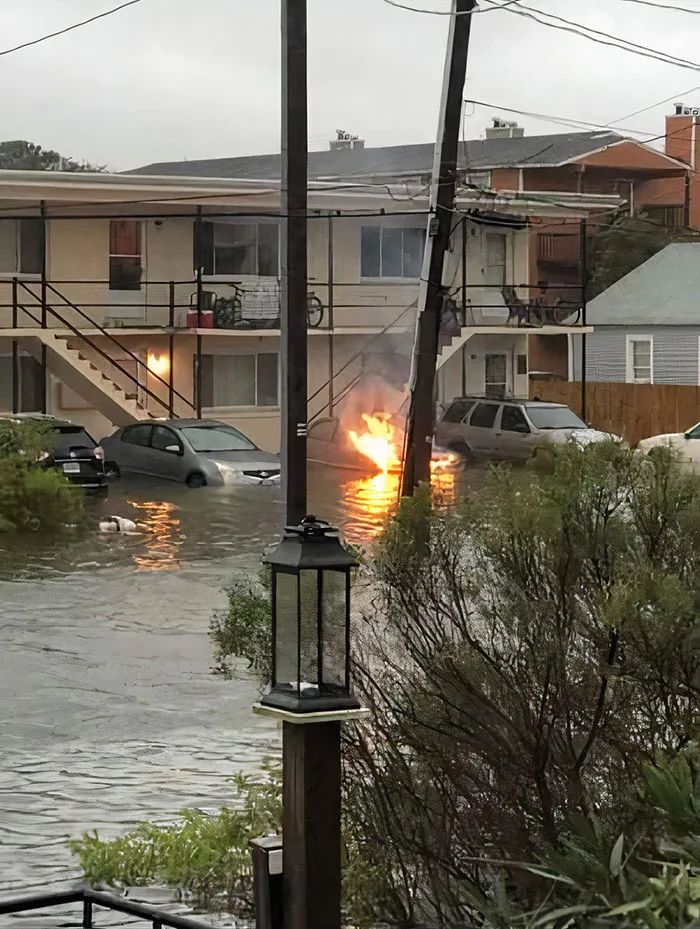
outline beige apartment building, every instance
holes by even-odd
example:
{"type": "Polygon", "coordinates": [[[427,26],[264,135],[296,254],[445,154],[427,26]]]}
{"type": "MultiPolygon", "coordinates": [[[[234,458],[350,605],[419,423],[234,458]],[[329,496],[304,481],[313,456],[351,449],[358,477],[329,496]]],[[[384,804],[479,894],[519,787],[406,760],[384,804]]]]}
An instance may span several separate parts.
{"type": "MultiPolygon", "coordinates": [[[[0,412],[42,411],[83,423],[99,438],[120,425],[153,417],[215,417],[238,426],[264,449],[278,450],[280,429],[279,316],[279,183],[275,181],[47,172],[0,171],[0,412]]],[[[312,182],[309,193],[309,423],[337,414],[361,395],[364,382],[385,379],[396,395],[405,386],[412,345],[424,240],[431,227],[425,188],[403,183],[390,185],[322,183],[312,182]]],[[[555,320],[543,311],[536,325],[523,308],[531,303],[529,216],[573,219],[619,205],[619,199],[595,195],[560,195],[551,200],[472,189],[460,192],[444,281],[446,299],[438,378],[438,398],[445,403],[460,393],[526,395],[528,387],[528,343],[530,335],[560,337],[581,331],[580,314],[555,320]]]]}

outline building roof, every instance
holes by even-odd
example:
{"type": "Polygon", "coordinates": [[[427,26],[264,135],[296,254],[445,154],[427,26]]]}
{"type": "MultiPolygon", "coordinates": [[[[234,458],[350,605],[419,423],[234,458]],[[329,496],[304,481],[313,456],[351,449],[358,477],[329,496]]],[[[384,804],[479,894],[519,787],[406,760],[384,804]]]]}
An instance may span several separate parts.
{"type": "Polygon", "coordinates": [[[648,326],[659,325],[698,325],[698,294],[700,290],[700,242],[670,244],[588,303],[587,310],[587,322],[595,326],[612,325],[648,326]]]}
{"type": "MultiPolygon", "coordinates": [[[[459,167],[463,170],[478,170],[501,167],[552,167],[564,164],[623,141],[623,137],[614,132],[602,130],[548,135],[472,140],[460,144],[459,167]]],[[[412,176],[432,173],[434,143],[309,152],[309,176],[314,179],[412,176]]],[[[164,175],[195,177],[254,179],[278,179],[280,175],[280,154],[155,163],[124,173],[131,174],[164,175]]]]}

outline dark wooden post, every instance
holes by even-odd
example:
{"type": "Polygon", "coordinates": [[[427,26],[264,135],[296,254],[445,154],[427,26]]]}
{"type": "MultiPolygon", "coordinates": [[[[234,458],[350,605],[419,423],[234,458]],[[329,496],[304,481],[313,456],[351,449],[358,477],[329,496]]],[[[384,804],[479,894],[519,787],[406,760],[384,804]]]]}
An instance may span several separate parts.
{"type": "MultiPolygon", "coordinates": [[[[12,411],[14,415],[19,411],[19,366],[18,343],[17,339],[13,337],[12,344],[12,411]]],[[[12,282],[12,327],[14,331],[18,328],[18,282],[17,277],[13,277],[12,282]]]]}
{"type": "Polygon", "coordinates": [[[333,215],[329,212],[328,221],[328,319],[329,332],[328,349],[328,416],[332,417],[334,413],[334,234],[333,215]]]}
{"type": "Polygon", "coordinates": [[[283,723],[284,883],[285,890],[284,919],[285,929],[341,929],[341,843],[340,818],[341,806],[340,721],[307,724],[283,723]]]}
{"type": "Polygon", "coordinates": [[[170,418],[174,418],[174,339],[175,317],[175,282],[170,280],[169,285],[169,371],[168,394],[168,409],[170,418]]]}
{"type": "Polygon", "coordinates": [[[585,330],[587,323],[587,302],[588,268],[587,227],[586,219],[580,221],[580,261],[581,293],[582,309],[581,318],[584,329],[581,336],[581,418],[586,422],[587,410],[587,376],[586,372],[587,354],[587,336],[585,330]]]}
{"type": "Polygon", "coordinates": [[[282,476],[286,505],[286,520],[289,525],[297,525],[307,513],[306,437],[307,431],[307,187],[307,0],[281,0],[282,55],[282,144],[281,213],[281,315],[282,433],[281,442],[282,476]]]}
{"type": "MultiPolygon", "coordinates": [[[[41,228],[41,328],[45,329],[47,325],[47,225],[45,200],[40,202],[41,228]]],[[[41,395],[41,412],[45,414],[47,410],[47,351],[46,346],[42,341],[41,348],[41,368],[42,372],[41,395]]]]}

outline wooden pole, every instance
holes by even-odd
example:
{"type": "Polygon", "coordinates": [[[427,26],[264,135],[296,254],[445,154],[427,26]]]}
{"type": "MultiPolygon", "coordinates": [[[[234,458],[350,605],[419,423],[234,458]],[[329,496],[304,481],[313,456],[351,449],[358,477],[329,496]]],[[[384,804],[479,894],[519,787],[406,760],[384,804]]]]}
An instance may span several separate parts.
{"type": "Polygon", "coordinates": [[[456,191],[459,136],[472,16],[475,0],[453,0],[448,42],[430,200],[431,214],[418,299],[417,321],[410,382],[411,400],[407,424],[406,457],[403,469],[401,489],[402,496],[412,495],[419,484],[430,480],[430,466],[434,420],[434,389],[440,326],[444,292],[442,284],[444,264],[452,230],[456,191]]]}

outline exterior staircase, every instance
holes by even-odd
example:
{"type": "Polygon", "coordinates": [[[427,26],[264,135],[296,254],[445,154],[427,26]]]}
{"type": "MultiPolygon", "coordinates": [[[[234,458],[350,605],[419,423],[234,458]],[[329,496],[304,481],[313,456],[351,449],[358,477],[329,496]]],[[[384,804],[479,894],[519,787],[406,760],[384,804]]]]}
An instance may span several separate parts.
{"type": "Polygon", "coordinates": [[[27,348],[33,355],[38,356],[40,347],[46,347],[46,361],[48,369],[119,428],[155,417],[138,402],[136,383],[132,392],[124,390],[102,371],[78,349],[69,346],[70,335],[57,333],[50,329],[22,329],[20,336],[28,342],[27,348]]]}
{"type": "Polygon", "coordinates": [[[461,327],[459,333],[445,340],[442,344],[439,350],[437,359],[436,370],[438,370],[458,351],[467,343],[472,336],[476,334],[472,327],[461,327]]]}

